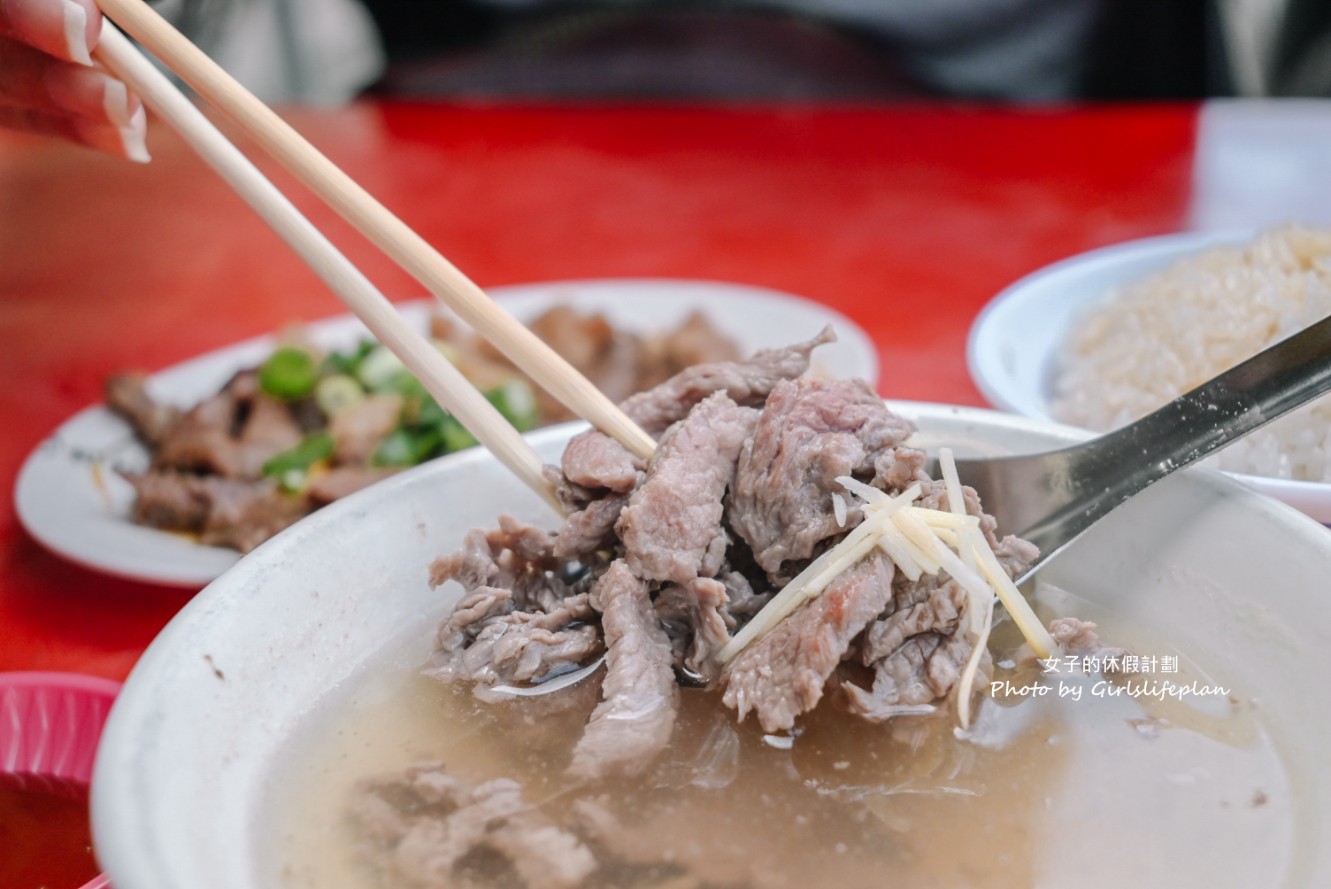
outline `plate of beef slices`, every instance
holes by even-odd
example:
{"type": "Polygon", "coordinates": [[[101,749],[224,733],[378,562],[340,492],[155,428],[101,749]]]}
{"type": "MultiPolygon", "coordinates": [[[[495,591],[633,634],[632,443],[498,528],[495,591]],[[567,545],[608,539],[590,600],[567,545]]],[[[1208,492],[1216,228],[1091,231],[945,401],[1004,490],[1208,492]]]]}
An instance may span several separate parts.
{"type": "MultiPolygon", "coordinates": [[[[36,448],[21,469],[15,492],[16,511],[28,532],[49,550],[86,567],[131,579],[182,587],[204,586],[274,534],[334,500],[404,469],[475,444],[353,316],[341,315],[278,334],[248,340],[150,374],[128,369],[106,381],[107,402],[84,410],[64,423],[36,448]]],[[[809,338],[830,325],[838,341],[820,350],[816,373],[877,380],[877,354],[867,335],[854,322],[815,302],[764,288],[708,281],[631,279],[558,282],[493,288],[490,293],[617,401],[694,363],[744,358],[756,350],[809,338]]],[[[568,414],[430,298],[399,303],[399,311],[435,342],[519,429],[530,429],[569,419],[568,414]]]]}

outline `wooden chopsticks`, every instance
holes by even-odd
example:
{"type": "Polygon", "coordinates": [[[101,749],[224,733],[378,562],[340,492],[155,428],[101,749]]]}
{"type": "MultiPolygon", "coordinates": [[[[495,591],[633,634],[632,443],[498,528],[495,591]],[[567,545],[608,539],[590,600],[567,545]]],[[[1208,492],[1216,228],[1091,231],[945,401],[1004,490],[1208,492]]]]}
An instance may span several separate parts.
{"type": "Polygon", "coordinates": [[[313,269],[362,320],[378,340],[397,355],[441,405],[450,412],[512,472],[562,514],[563,510],[542,470],[542,460],[504,416],[421,333],[412,328],[374,286],[165,76],[154,67],[114,26],[106,24],[94,57],[132,87],[155,113],[168,122],[313,269]]]}
{"type": "Polygon", "coordinates": [[[555,398],[642,459],[650,458],[656,443],[599,390],[538,337],[496,304],[474,283],[354,181],[141,0],[97,0],[101,10],[206,99],[229,115],[259,144],[306,185],[555,398]]]}

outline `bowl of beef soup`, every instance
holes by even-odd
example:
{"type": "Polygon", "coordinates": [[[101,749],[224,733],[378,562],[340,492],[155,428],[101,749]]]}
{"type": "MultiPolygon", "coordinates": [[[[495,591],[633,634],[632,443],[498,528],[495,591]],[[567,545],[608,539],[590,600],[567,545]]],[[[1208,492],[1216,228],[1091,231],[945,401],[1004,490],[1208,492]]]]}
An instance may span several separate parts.
{"type": "MultiPolygon", "coordinates": [[[[836,687],[788,730],[774,731],[717,704],[715,693],[683,687],[670,745],[636,775],[571,775],[571,754],[601,693],[599,671],[553,694],[484,699],[423,674],[462,590],[452,583],[431,587],[428,566],[504,513],[537,527],[556,528],[557,517],[488,455],[475,450],[444,458],[339,501],[260,547],[192,600],[147,651],[121,693],[104,735],[93,792],[94,839],[113,884],[138,887],[371,886],[400,884],[404,866],[418,883],[545,887],[635,885],[839,886],[865,884],[888,868],[920,886],[1322,885],[1331,880],[1331,851],[1318,841],[1331,825],[1331,769],[1307,740],[1331,732],[1331,712],[1311,705],[1328,677],[1322,654],[1331,642],[1331,601],[1323,593],[1331,548],[1325,529],[1291,509],[1206,469],[1181,472],[1116,511],[1045,569],[1030,597],[1043,620],[1071,614],[1095,622],[1117,669],[1133,657],[1131,673],[1030,655],[1008,621],[997,620],[988,648],[992,665],[966,730],[946,709],[871,722],[847,718],[836,687]]],[[[1034,420],[959,407],[889,401],[890,409],[916,426],[910,444],[975,453],[1014,453],[1066,445],[1084,433],[1034,420]]],[[[541,456],[554,464],[580,426],[562,426],[530,436],[541,456]]]]}

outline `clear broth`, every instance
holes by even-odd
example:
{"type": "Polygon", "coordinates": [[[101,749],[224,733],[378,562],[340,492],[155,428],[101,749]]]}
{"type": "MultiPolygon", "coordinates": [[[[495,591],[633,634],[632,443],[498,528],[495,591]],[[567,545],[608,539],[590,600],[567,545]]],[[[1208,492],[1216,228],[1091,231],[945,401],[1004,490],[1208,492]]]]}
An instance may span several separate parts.
{"type": "MultiPolygon", "coordinates": [[[[776,888],[893,884],[917,887],[1083,887],[1163,886],[1220,888],[1280,885],[1295,854],[1291,788],[1274,746],[1240,689],[1181,701],[1128,694],[1123,679],[1099,686],[1100,676],[1007,667],[1002,657],[993,681],[1051,688],[1042,696],[1012,694],[982,701],[973,731],[960,738],[953,713],[871,725],[824,706],[811,716],[792,743],[764,736],[752,721],[739,726],[714,694],[686,689],[671,748],[644,778],[591,788],[593,796],[609,792],[627,846],[686,869],[707,885],[776,888]]],[[[310,719],[275,780],[271,861],[275,881],[287,889],[379,889],[393,884],[360,859],[348,804],[358,779],[393,772],[421,760],[442,760],[453,774],[475,781],[504,776],[523,782],[528,800],[559,807],[578,793],[562,772],[594,699],[568,713],[525,718],[517,710],[491,710],[462,689],[445,688],[401,662],[384,666],[310,719]]],[[[1122,630],[1098,613],[1102,637],[1143,654],[1178,656],[1178,652],[1122,630]]],[[[1214,685],[1181,655],[1177,673],[1132,677],[1214,685]]],[[[993,650],[1016,644],[1010,628],[999,627],[993,650]]],[[[628,876],[602,872],[593,885],[621,886],[628,876]]]]}

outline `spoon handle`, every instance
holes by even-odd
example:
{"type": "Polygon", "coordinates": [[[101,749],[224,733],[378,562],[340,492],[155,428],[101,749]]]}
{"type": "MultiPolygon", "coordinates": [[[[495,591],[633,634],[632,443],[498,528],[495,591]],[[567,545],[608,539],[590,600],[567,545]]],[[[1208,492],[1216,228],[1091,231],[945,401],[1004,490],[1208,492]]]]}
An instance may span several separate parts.
{"type": "Polygon", "coordinates": [[[1041,548],[1040,560],[1026,572],[1026,576],[1105,514],[1147,487],[1331,390],[1331,320],[1330,316],[1281,341],[1133,423],[1082,444],[1042,454],[978,461],[958,468],[968,485],[974,479],[987,508],[992,501],[1001,528],[1015,531],[1041,548]]]}
{"type": "Polygon", "coordinates": [[[1130,475],[1141,474],[1145,480],[1136,490],[1235,441],[1331,389],[1331,316],[1277,343],[1133,423],[1102,437],[1096,444],[1114,458],[1146,464],[1130,475]]]}

